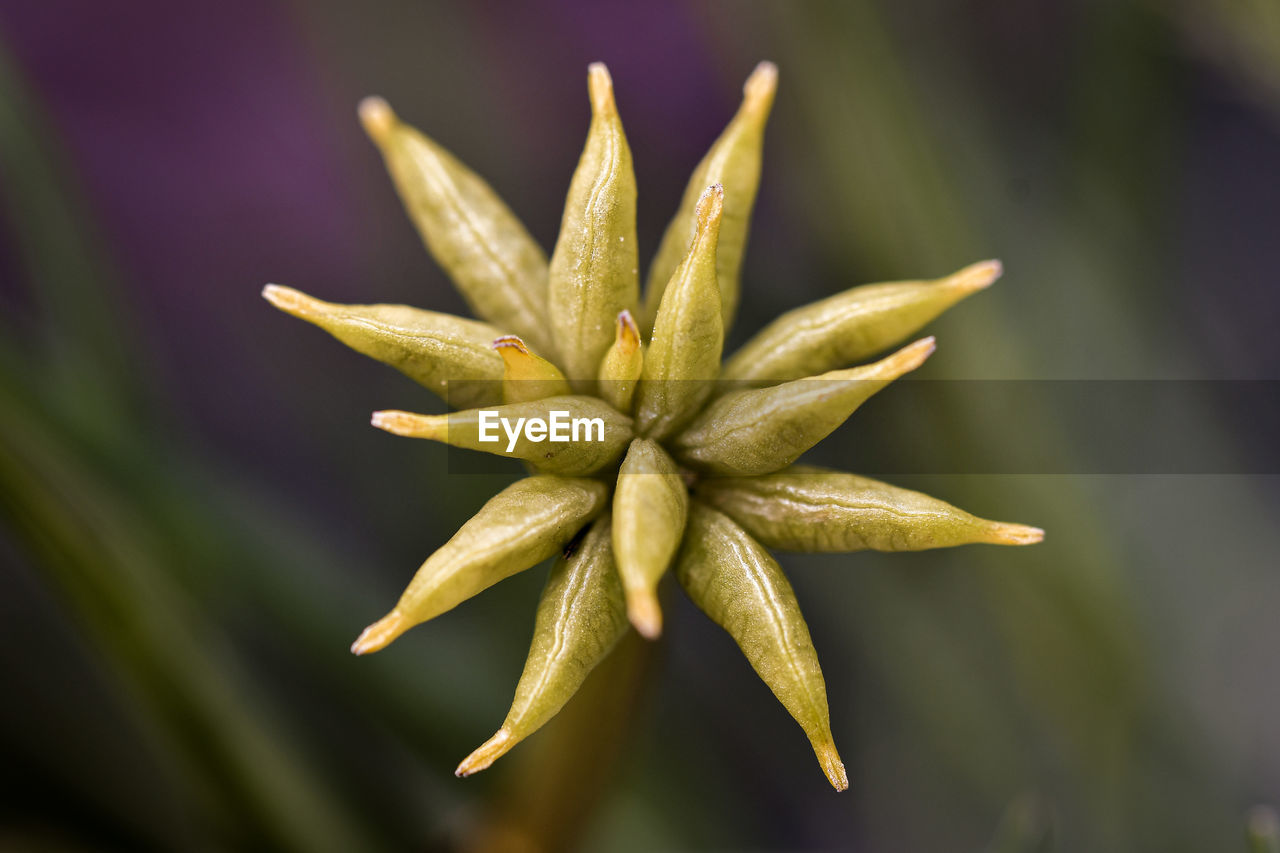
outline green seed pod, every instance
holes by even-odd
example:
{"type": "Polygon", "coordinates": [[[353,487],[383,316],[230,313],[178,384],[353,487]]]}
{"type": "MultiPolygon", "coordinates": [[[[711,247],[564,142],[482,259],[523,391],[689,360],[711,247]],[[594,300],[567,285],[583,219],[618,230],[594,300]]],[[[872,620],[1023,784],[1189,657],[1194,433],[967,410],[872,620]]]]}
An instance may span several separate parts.
{"type": "Polygon", "coordinates": [[[631,419],[597,398],[581,396],[560,396],[490,408],[458,411],[443,415],[423,415],[393,410],[374,412],[372,419],[373,426],[401,436],[430,439],[454,446],[527,461],[541,473],[586,477],[615,461],[621,455],[633,436],[631,419]]]}
{"type": "Polygon", "coordinates": [[[724,329],[731,328],[736,311],[740,288],[740,271],[760,176],[764,130],[773,103],[777,82],[777,70],[773,63],[761,62],[744,84],[744,99],[737,113],[696,168],[687,186],[679,209],[666,230],[649,272],[645,295],[645,330],[652,330],[664,292],[677,266],[686,255],[693,236],[698,199],[709,184],[721,184],[725,187],[724,214],[716,263],[724,329]]]}
{"type": "MultiPolygon", "coordinates": [[[[374,424],[386,430],[521,459],[539,474],[507,487],[422,565],[390,614],[367,628],[351,647],[357,655],[381,649],[409,628],[549,556],[579,535],[583,542],[552,569],[539,606],[533,644],[510,711],[498,732],[457,767],[459,776],[482,770],[553,716],[622,634],[623,657],[646,643],[626,630],[628,621],[650,638],[663,628],[657,590],[671,564],[694,601],[737,640],[750,662],[806,732],[832,785],[843,791],[848,781],[832,740],[823,677],[793,593],[765,545],[803,550],[916,549],[975,542],[1031,543],[1044,535],[1036,528],[984,521],[935,499],[859,477],[790,465],[885,385],[922,363],[934,348],[929,337],[871,365],[842,370],[904,338],[961,298],[990,284],[1001,273],[998,261],[975,264],[945,279],[862,286],[779,318],[721,368],[722,344],[738,303],[741,266],[759,175],[764,132],[776,89],[777,70],[762,62],[746,82],[742,106],[695,170],[651,267],[643,312],[637,304],[636,186],[631,156],[605,66],[589,66],[591,124],[566,199],[559,238],[549,264],[522,226],[484,182],[429,139],[399,122],[384,101],[369,98],[360,111],[424,240],[475,310],[497,327],[397,306],[336,306],[272,285],[263,294],[280,308],[315,323],[359,350],[399,368],[464,410],[438,417],[391,411],[374,413],[374,424]]],[[[589,679],[569,713],[617,721],[591,702],[639,673],[634,660],[589,679]]]]}
{"type": "Polygon", "coordinates": [[[488,768],[491,764],[551,719],[576,692],[592,669],[605,658],[627,629],[622,589],[614,563],[607,519],[598,519],[571,555],[560,559],[552,569],[538,604],[531,647],[509,711],[498,732],[470,755],[458,767],[455,774],[461,778],[488,768]]]}
{"type": "Polygon", "coordinates": [[[637,429],[642,434],[661,439],[675,432],[695,414],[710,394],[719,370],[723,344],[723,329],[716,273],[716,249],[723,208],[724,189],[717,184],[705,190],[698,205],[696,233],[686,258],[676,270],[665,293],[643,366],[642,378],[637,390],[636,411],[637,429]]]}
{"type": "Polygon", "coordinates": [[[392,612],[364,630],[350,648],[358,656],[383,649],[408,629],[433,618],[500,581],[530,567],[555,554],[604,509],[608,496],[608,486],[596,480],[542,475],[521,479],[497,494],[446,543],[420,567],[392,612]]]}
{"type": "Polygon", "coordinates": [[[932,281],[910,281],[860,286],[785,314],[773,321],[724,363],[723,379],[754,385],[763,385],[809,376],[850,365],[899,343],[963,298],[992,284],[1003,271],[999,261],[991,260],[974,264],[946,277],[932,281]]]}
{"type": "Polygon", "coordinates": [[[498,330],[487,324],[446,314],[397,305],[345,305],[321,301],[291,288],[270,284],[263,289],[263,296],[277,308],[320,327],[355,350],[393,367],[456,406],[480,406],[500,402],[503,362],[490,348],[498,330]]]}
{"type": "Polygon", "coordinates": [[[552,363],[531,352],[518,336],[509,335],[493,340],[492,347],[502,358],[504,365],[502,381],[502,395],[505,403],[526,402],[554,396],[564,396],[572,392],[562,372],[552,363]]]}
{"type": "Polygon", "coordinates": [[[676,455],[680,460],[710,473],[727,476],[748,476],[768,473],[784,468],[838,427],[866,400],[900,376],[918,367],[935,350],[932,336],[916,342],[882,360],[866,366],[834,371],[765,388],[732,392],[710,403],[698,418],[676,440],[676,455]]]}
{"type": "Polygon", "coordinates": [[[401,122],[386,102],[379,98],[367,98],[360,104],[359,113],[365,129],[380,150],[408,214],[434,258],[448,274],[474,312],[506,332],[519,333],[538,353],[554,355],[553,342],[547,330],[546,308],[548,265],[544,252],[488,184],[439,145],[415,129],[401,122]]]}
{"type": "Polygon", "coordinates": [[[790,585],[776,561],[744,531],[723,514],[694,502],[690,510],[689,531],[677,562],[677,578],[694,603],[734,638],[749,662],[808,736],[826,776],[837,791],[848,789],[846,771],[833,742],[824,680],[808,630],[790,585]]]}
{"type": "Polygon", "coordinates": [[[565,372],[579,393],[592,390],[601,360],[614,340],[614,323],[622,310],[635,310],[638,298],[638,271],[636,231],[636,187],[631,154],[616,107],[611,79],[605,66],[597,62],[589,67],[589,87],[593,113],[586,144],[570,184],[559,236],[550,264],[549,303],[550,328],[565,372]]]}
{"type": "Polygon", "coordinates": [[[642,373],[644,357],[638,329],[630,312],[624,310],[618,314],[614,344],[609,348],[602,360],[598,374],[598,393],[619,412],[630,413],[635,390],[642,373]]]}
{"type": "Polygon", "coordinates": [[[775,473],[756,477],[709,478],[697,484],[697,498],[727,514],[759,542],[772,549],[806,552],[850,552],[868,549],[883,551],[913,551],[978,543],[1010,545],[1032,544],[1043,540],[1043,530],[1029,526],[984,520],[930,496],[856,475],[809,466],[793,466],[775,473]]]}
{"type": "Polygon", "coordinates": [[[687,488],[674,461],[656,442],[648,439],[636,439],[631,443],[619,473],[613,506],[614,551],[626,596],[628,618],[642,636],[652,639],[661,634],[662,616],[657,596],[657,585],[678,549],[684,531],[689,501],[687,488]]]}

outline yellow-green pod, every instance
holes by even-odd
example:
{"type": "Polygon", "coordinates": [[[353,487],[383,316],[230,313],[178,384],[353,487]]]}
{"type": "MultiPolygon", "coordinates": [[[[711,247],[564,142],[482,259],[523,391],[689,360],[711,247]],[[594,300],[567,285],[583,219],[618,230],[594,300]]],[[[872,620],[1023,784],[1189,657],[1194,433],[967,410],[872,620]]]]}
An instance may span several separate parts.
{"type": "Polygon", "coordinates": [[[497,329],[485,323],[401,305],[348,305],[325,302],[288,287],[272,284],[264,287],[263,296],[279,309],[316,325],[357,351],[393,367],[455,406],[479,406],[500,402],[503,362],[491,348],[497,329]]]}
{"type": "Polygon", "coordinates": [[[498,195],[479,177],[438,144],[399,120],[385,100],[367,97],[358,110],[366,131],[379,149],[408,214],[434,258],[448,274],[474,312],[506,333],[519,333],[538,353],[554,356],[553,343],[547,327],[546,307],[548,264],[544,252],[498,195]]]}
{"type": "Polygon", "coordinates": [[[737,113],[696,168],[687,186],[678,212],[667,227],[649,272],[645,295],[645,330],[652,329],[665,289],[693,239],[698,199],[708,185],[720,183],[725,187],[724,211],[717,265],[724,329],[730,328],[736,312],[740,289],[740,272],[761,170],[764,130],[773,103],[777,82],[777,70],[773,63],[761,62],[744,84],[744,99],[737,113]]]}
{"type": "Polygon", "coordinates": [[[618,315],[614,342],[603,357],[598,374],[598,394],[620,412],[627,413],[631,411],[634,393],[642,373],[644,357],[638,328],[630,312],[624,310],[618,315]]]}
{"type": "Polygon", "coordinates": [[[848,473],[798,465],[764,476],[703,479],[697,486],[697,499],[727,514],[759,542],[771,549],[807,552],[850,552],[868,549],[883,551],[912,551],[979,543],[1010,545],[1032,544],[1043,540],[1043,530],[1030,526],[984,520],[928,495],[848,473]]]}
{"type": "Polygon", "coordinates": [[[438,616],[494,584],[555,554],[604,509],[608,496],[608,486],[596,480],[543,475],[521,479],[494,496],[437,551],[419,568],[392,612],[364,630],[350,648],[357,656],[382,649],[411,627],[438,616]]]}
{"type": "Polygon", "coordinates": [[[528,402],[452,412],[444,415],[424,415],[392,410],[375,412],[371,420],[374,426],[401,436],[430,439],[458,447],[526,461],[542,473],[570,476],[587,476],[616,461],[633,436],[631,419],[597,398],[582,396],[559,396],[528,402]]]}
{"type": "Polygon", "coordinates": [[[502,394],[504,403],[526,402],[554,396],[564,396],[572,392],[562,372],[552,363],[531,352],[518,336],[509,335],[500,337],[492,342],[492,347],[503,360],[502,394]]]}
{"type": "Polygon", "coordinates": [[[693,602],[732,636],[754,669],[804,730],[828,779],[837,791],[848,789],[846,771],[833,742],[824,680],[809,632],[790,585],[774,558],[728,517],[694,502],[690,510],[689,527],[677,564],[677,578],[693,602]]]}
{"type": "Polygon", "coordinates": [[[592,109],[592,118],[585,146],[570,185],[557,243],[550,263],[549,322],[562,367],[577,391],[590,391],[594,387],[599,365],[614,339],[614,324],[620,311],[636,309],[638,294],[636,223],[636,187],[631,154],[616,107],[611,79],[603,63],[591,64],[588,78],[592,109]]]}
{"type": "Polygon", "coordinates": [[[871,365],[830,372],[765,388],[732,392],[712,402],[675,441],[676,455],[681,461],[713,474],[725,476],[748,476],[774,472],[788,465],[843,423],[863,402],[898,377],[918,367],[934,351],[934,338],[925,338],[871,365]]]}
{"type": "Polygon", "coordinates": [[[571,554],[558,560],[550,573],[537,608],[532,644],[510,709],[499,731],[458,765],[456,775],[462,778],[483,770],[555,716],[576,692],[592,669],[608,655],[627,628],[622,589],[614,563],[607,518],[597,520],[571,554]]]}
{"type": "Polygon", "coordinates": [[[992,284],[1001,275],[1001,262],[993,260],[973,264],[949,276],[931,281],[908,281],[860,286],[785,314],[773,321],[726,361],[723,373],[724,387],[731,387],[729,380],[754,385],[791,380],[847,366],[896,345],[963,298],[992,284]]]}
{"type": "Polygon", "coordinates": [[[684,531],[689,501],[687,488],[674,461],[659,444],[649,439],[635,439],[630,446],[619,473],[613,505],[613,547],[625,592],[628,618],[642,636],[652,639],[661,634],[662,616],[657,595],[658,583],[668,568],[678,548],[684,531]]]}
{"type": "Polygon", "coordinates": [[[665,438],[687,422],[706,400],[719,373],[723,342],[723,328],[716,274],[716,249],[723,208],[724,189],[717,184],[705,189],[698,206],[696,234],[685,259],[675,271],[664,295],[643,365],[642,377],[637,390],[636,419],[638,433],[657,439],[665,438]]]}

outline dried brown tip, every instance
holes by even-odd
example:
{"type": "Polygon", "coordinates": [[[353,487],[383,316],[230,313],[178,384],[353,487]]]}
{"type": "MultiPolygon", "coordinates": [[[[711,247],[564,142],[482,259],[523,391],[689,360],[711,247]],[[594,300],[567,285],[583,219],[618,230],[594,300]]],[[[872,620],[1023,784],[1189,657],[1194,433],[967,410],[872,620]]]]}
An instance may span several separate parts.
{"type": "Polygon", "coordinates": [[[724,189],[722,185],[718,183],[707,187],[700,197],[696,207],[696,227],[699,232],[707,230],[709,226],[719,223],[723,208],[724,189]]]}
{"type": "Polygon", "coordinates": [[[437,439],[443,437],[447,429],[447,416],[436,416],[422,415],[396,410],[375,411],[371,418],[371,424],[375,427],[397,435],[408,437],[437,439]]]}
{"type": "Polygon", "coordinates": [[[849,785],[846,769],[838,754],[833,742],[829,741],[825,743],[814,745],[815,753],[826,776],[836,791],[844,791],[848,789],[849,785]]]}
{"type": "Polygon", "coordinates": [[[406,631],[410,626],[398,609],[393,609],[390,613],[366,628],[359,636],[351,646],[351,652],[358,656],[378,651],[384,648],[406,631]]]}
{"type": "Polygon", "coordinates": [[[625,309],[618,314],[615,340],[622,354],[629,355],[635,351],[640,345],[640,334],[636,323],[629,310],[625,309]]]}
{"type": "Polygon", "coordinates": [[[767,61],[762,61],[756,67],[746,81],[743,88],[744,98],[744,108],[748,110],[768,110],[771,106],[776,92],[778,76],[778,69],[774,63],[767,61]]]}
{"type": "Polygon", "coordinates": [[[530,351],[521,338],[515,335],[505,335],[494,340],[491,345],[492,348],[502,354],[504,349],[512,349],[524,355],[529,355],[530,351]]]}
{"type": "Polygon", "coordinates": [[[985,541],[989,544],[1016,545],[1027,545],[1039,543],[1044,539],[1045,533],[1043,529],[1026,525],[991,521],[985,541]]]}
{"type": "Polygon", "coordinates": [[[382,97],[372,96],[362,100],[358,107],[358,114],[361,122],[367,134],[376,142],[380,143],[385,141],[397,124],[397,118],[391,107],[382,97]]]}
{"type": "Polygon", "coordinates": [[[612,81],[608,70],[604,63],[600,62],[590,63],[588,70],[588,83],[593,112],[597,115],[601,116],[617,112],[612,81]]]}
{"type": "Polygon", "coordinates": [[[519,378],[528,374],[536,362],[536,358],[520,338],[514,335],[508,335],[495,339],[490,346],[502,357],[504,365],[504,378],[519,378]]]}
{"type": "Polygon", "coordinates": [[[289,287],[273,284],[267,284],[263,289],[262,294],[264,298],[277,308],[292,315],[301,317],[323,313],[331,304],[317,299],[289,287]]]}
{"type": "MultiPolygon", "coordinates": [[[[508,335],[493,340],[491,347],[499,353],[504,363],[503,379],[511,381],[530,380],[564,383],[563,374],[554,365],[530,351],[518,336],[508,335]]],[[[568,387],[548,386],[544,384],[535,389],[529,388],[519,389],[514,387],[505,389],[506,395],[512,397],[507,402],[523,401],[523,395],[537,391],[534,398],[563,393],[570,393],[568,387]],[[513,399],[520,396],[521,400],[513,399]]]]}
{"type": "Polygon", "coordinates": [[[508,752],[518,741],[505,726],[462,761],[455,771],[455,775],[460,778],[465,777],[484,770],[491,766],[496,760],[508,752]]]}
{"type": "Polygon", "coordinates": [[[655,640],[661,635],[663,619],[659,603],[654,590],[639,587],[626,589],[626,598],[628,619],[640,635],[650,640],[655,640]]]}
{"type": "Polygon", "coordinates": [[[1001,277],[1004,268],[999,260],[992,259],[973,264],[961,270],[948,278],[948,283],[968,294],[988,287],[1001,277]]]}

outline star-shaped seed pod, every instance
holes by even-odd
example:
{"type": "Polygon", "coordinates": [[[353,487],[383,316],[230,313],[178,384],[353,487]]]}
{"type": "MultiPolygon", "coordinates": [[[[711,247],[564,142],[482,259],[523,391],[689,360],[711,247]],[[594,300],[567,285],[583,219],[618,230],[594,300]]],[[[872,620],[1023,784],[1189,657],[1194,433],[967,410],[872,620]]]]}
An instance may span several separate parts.
{"type": "Polygon", "coordinates": [[[373,97],[359,111],[424,242],[482,322],[399,305],[336,305],[275,284],[263,290],[272,305],[321,327],[354,349],[397,368],[457,408],[446,416],[377,411],[372,424],[390,432],[518,458],[532,473],[501,491],[420,567],[394,608],[355,640],[353,653],[371,653],[499,581],[559,554],[537,606],[533,643],[509,713],[495,735],[459,764],[459,777],[482,770],[553,717],[628,629],[654,639],[663,629],[657,586],[670,571],[692,600],[735,639],[752,666],[801,726],[834,788],[849,785],[832,737],[822,671],[792,588],[770,549],[806,552],[901,551],[980,543],[1019,545],[1041,541],[1041,529],[980,519],[942,501],[863,477],[792,463],[839,426],[869,397],[919,365],[934,351],[933,337],[916,341],[868,365],[849,367],[903,341],[951,305],[992,283],[1002,272],[998,261],[980,262],[941,279],[860,286],[779,317],[722,364],[722,345],[738,304],[741,265],[760,171],[764,131],[776,89],[776,67],[762,62],[746,81],[742,106],[696,169],[650,268],[643,302],[640,297],[634,173],[610,78],[602,63],[589,66],[592,117],[585,147],[569,188],[559,237],[550,260],[484,180],[373,97]],[[501,434],[494,440],[493,423],[543,425],[501,434]],[[556,434],[558,414],[575,425],[556,434]]]}

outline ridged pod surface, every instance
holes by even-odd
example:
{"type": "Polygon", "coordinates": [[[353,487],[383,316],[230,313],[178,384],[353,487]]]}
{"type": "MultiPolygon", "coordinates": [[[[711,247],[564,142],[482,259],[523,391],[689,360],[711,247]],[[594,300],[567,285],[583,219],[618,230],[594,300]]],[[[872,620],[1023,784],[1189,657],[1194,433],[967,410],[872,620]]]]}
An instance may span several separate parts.
{"type": "Polygon", "coordinates": [[[639,306],[635,176],[609,73],[597,62],[587,72],[592,116],[550,261],[487,184],[432,141],[401,122],[381,99],[367,99],[360,111],[425,242],[484,323],[402,306],[332,304],[275,284],[263,290],[271,304],[324,329],[354,349],[397,368],[460,410],[434,415],[388,410],[374,413],[373,424],[388,432],[511,457],[535,473],[503,489],[420,567],[393,610],[363,631],[351,648],[357,655],[378,651],[418,623],[435,618],[501,580],[558,555],[538,604],[531,647],[510,710],[498,731],[458,766],[459,777],[483,770],[555,715],[631,627],[652,640],[663,632],[660,584],[673,572],[693,602],[735,639],[746,659],[804,731],[830,784],[843,791],[849,782],[835,747],[821,668],[795,594],[770,549],[802,551],[916,550],[972,543],[1023,545],[1041,541],[1039,528],[983,520],[935,498],[850,474],[792,464],[839,426],[868,398],[922,363],[935,349],[930,336],[863,367],[853,363],[900,345],[946,308],[991,284],[1002,273],[998,261],[983,261],[944,278],[860,286],[781,316],[721,365],[725,332],[736,311],[748,226],[759,180],[765,126],[777,88],[777,68],[762,62],[747,81],[742,106],[696,169],[651,265],[644,306],[639,306]],[[604,428],[565,439],[547,428],[559,414],[604,428]]]}
{"type": "Polygon", "coordinates": [[[577,390],[591,390],[601,361],[613,341],[615,320],[622,310],[636,310],[639,290],[636,221],[637,192],[630,149],[619,117],[611,79],[603,64],[593,64],[589,71],[592,118],[586,143],[570,185],[559,236],[550,264],[548,308],[550,327],[566,373],[577,390]]]}

